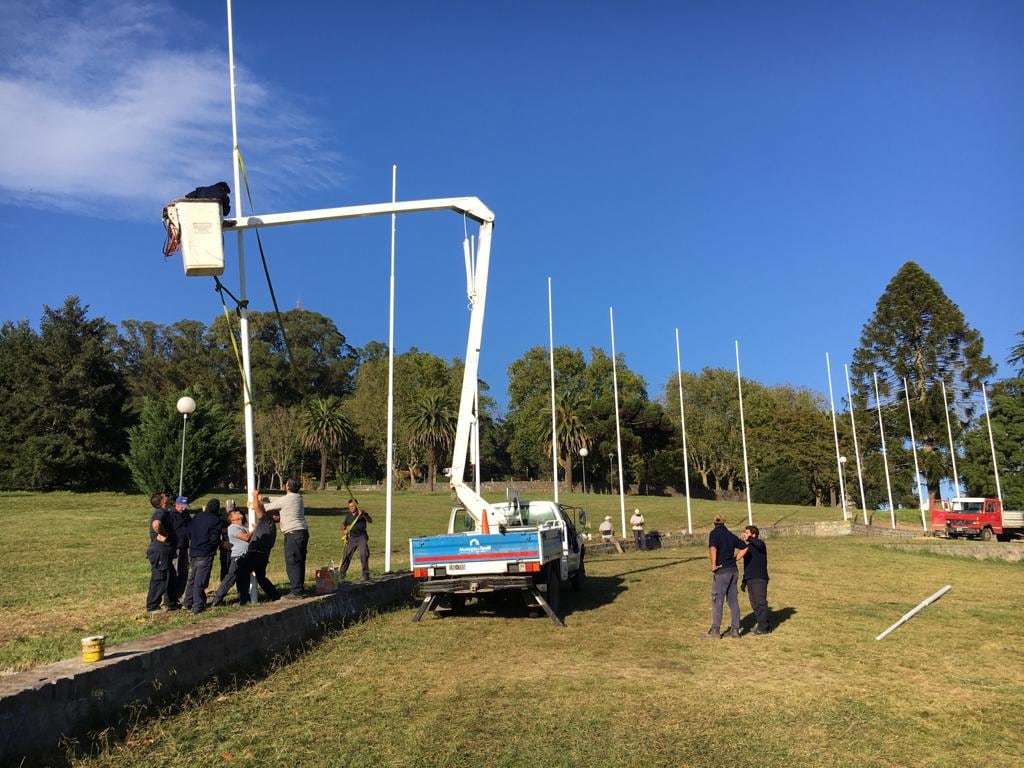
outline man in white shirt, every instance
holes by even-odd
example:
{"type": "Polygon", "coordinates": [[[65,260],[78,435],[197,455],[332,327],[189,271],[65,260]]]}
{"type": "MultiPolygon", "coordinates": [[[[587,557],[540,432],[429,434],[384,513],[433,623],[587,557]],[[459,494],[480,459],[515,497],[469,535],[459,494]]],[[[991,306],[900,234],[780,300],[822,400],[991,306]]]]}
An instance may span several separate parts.
{"type": "Polygon", "coordinates": [[[262,505],[261,497],[257,493],[257,503],[262,506],[263,514],[277,510],[280,515],[279,527],[284,534],[284,553],[286,570],[290,584],[290,592],[283,597],[287,599],[299,599],[303,597],[305,567],[309,537],[308,524],[305,518],[303,496],[299,493],[300,483],[292,477],[285,482],[286,495],[268,504],[262,505]]]}
{"type": "Polygon", "coordinates": [[[630,519],[630,523],[633,533],[636,545],[639,550],[645,550],[644,533],[644,518],[639,509],[635,508],[633,513],[630,519]]]}

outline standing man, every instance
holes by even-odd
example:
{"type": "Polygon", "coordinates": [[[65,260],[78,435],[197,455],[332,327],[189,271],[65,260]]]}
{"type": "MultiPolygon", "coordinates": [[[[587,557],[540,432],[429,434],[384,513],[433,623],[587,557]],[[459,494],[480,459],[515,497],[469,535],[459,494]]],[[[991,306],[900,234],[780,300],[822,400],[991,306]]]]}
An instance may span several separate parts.
{"type": "Polygon", "coordinates": [[[285,565],[290,584],[290,591],[284,598],[291,599],[299,599],[303,597],[305,565],[309,538],[308,526],[304,513],[304,500],[299,492],[300,486],[298,480],[290,478],[285,482],[286,495],[266,505],[262,505],[262,498],[257,494],[256,501],[257,507],[262,509],[263,514],[275,511],[280,513],[280,526],[285,538],[284,551],[285,565]]]}
{"type": "Polygon", "coordinates": [[[172,553],[175,548],[174,532],[166,510],[167,495],[161,492],[152,494],[150,501],[152,509],[149,523],[147,557],[151,566],[151,577],[147,595],[146,609],[149,614],[160,610],[161,602],[166,596],[170,586],[172,573],[171,566],[172,553]]]}
{"type": "Polygon", "coordinates": [[[369,559],[368,536],[366,527],[367,523],[372,523],[372,518],[366,511],[359,508],[355,499],[350,498],[348,502],[348,510],[343,523],[342,538],[345,543],[343,558],[340,571],[340,579],[344,580],[353,555],[358,550],[360,558],[362,571],[362,579],[367,581],[370,577],[369,570],[369,559]]]}
{"type": "Polygon", "coordinates": [[[740,614],[737,596],[738,568],[736,550],[741,557],[747,552],[742,541],[726,528],[724,518],[718,516],[714,517],[714,527],[709,536],[709,556],[712,575],[712,588],[711,592],[712,612],[711,626],[704,638],[709,639],[720,639],[721,635],[720,628],[724,601],[728,601],[731,617],[731,627],[728,637],[736,639],[740,638],[740,614]]]}
{"type": "Polygon", "coordinates": [[[190,563],[191,569],[187,583],[184,607],[194,614],[200,613],[206,609],[206,589],[209,584],[214,559],[219,550],[224,524],[219,514],[220,507],[219,500],[215,498],[207,502],[206,506],[193,519],[190,525],[190,563]]]}
{"type": "Polygon", "coordinates": [[[741,589],[746,588],[751,608],[755,615],[757,624],[750,634],[757,635],[769,634],[767,592],[769,578],[768,574],[766,546],[759,536],[759,528],[749,524],[740,535],[747,547],[743,556],[744,568],[741,589]]]}
{"type": "Polygon", "coordinates": [[[233,507],[228,513],[229,526],[227,530],[228,538],[231,546],[229,567],[225,576],[220,582],[215,592],[212,605],[216,607],[223,606],[225,598],[233,585],[238,584],[239,605],[247,605],[250,601],[250,572],[247,566],[248,561],[244,558],[249,546],[250,533],[244,523],[241,511],[233,507]]]}
{"type": "MultiPolygon", "coordinates": [[[[169,511],[168,516],[175,534],[176,542],[176,548],[172,554],[172,566],[173,574],[168,592],[167,605],[167,610],[179,610],[188,580],[189,568],[189,527],[192,519],[188,509],[188,499],[184,496],[177,496],[174,505],[174,511],[169,511]]],[[[165,494],[165,505],[167,499],[165,494]]]]}
{"type": "Polygon", "coordinates": [[[639,550],[645,550],[644,533],[644,518],[639,509],[635,508],[630,520],[630,524],[633,532],[635,544],[639,550]]]}
{"type": "Polygon", "coordinates": [[[260,505],[256,505],[254,509],[257,520],[256,526],[249,535],[248,544],[248,550],[244,556],[243,569],[255,575],[258,584],[270,601],[280,600],[280,594],[276,587],[266,576],[266,570],[271,552],[276,540],[277,528],[274,513],[263,513],[260,505]]]}

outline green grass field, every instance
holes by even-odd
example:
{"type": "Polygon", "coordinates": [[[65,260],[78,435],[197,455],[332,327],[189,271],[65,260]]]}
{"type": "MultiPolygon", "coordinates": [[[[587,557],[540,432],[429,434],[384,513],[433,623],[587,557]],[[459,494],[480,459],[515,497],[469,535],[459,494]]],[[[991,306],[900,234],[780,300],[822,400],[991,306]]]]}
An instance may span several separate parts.
{"type": "MultiPolygon", "coordinates": [[[[1016,766],[1024,763],[1024,628],[1018,602],[1024,566],[893,549],[882,538],[769,538],[774,633],[766,638],[707,641],[709,576],[704,545],[590,557],[584,593],[566,593],[566,630],[515,608],[496,613],[470,607],[464,615],[411,624],[412,606],[398,606],[327,635],[298,658],[245,681],[218,681],[153,717],[150,713],[102,746],[72,757],[73,764],[121,766],[152,764],[499,766],[1016,766]],[[952,591],[880,643],[873,638],[924,598],[949,582],[952,591]]],[[[81,635],[102,631],[112,644],[196,620],[176,613],[137,623],[148,578],[144,549],[148,514],[142,497],[54,494],[0,496],[0,619],[0,654],[8,671],[76,655],[81,635]]],[[[395,500],[394,567],[405,567],[408,536],[443,530],[450,504],[447,494],[400,494],[395,500]]],[[[311,565],[338,557],[340,493],[310,493],[311,565]]],[[[680,530],[686,517],[682,499],[628,498],[645,512],[651,529],[680,530]]],[[[836,517],[834,509],[754,507],[755,522],[762,526],[836,517]]],[[[746,506],[699,502],[694,505],[694,527],[705,529],[716,512],[743,526],[746,506]]],[[[375,571],[382,568],[383,497],[368,495],[360,500],[377,518],[372,527],[375,571]]],[[[618,520],[617,497],[588,497],[592,526],[608,513],[618,520]]],[[[280,552],[274,551],[272,579],[284,581],[280,552]]],[[[742,594],[745,629],[752,622],[742,594]]]]}
{"type": "MultiPolygon", "coordinates": [[[[210,617],[210,613],[194,618],[183,613],[143,615],[150,570],[145,555],[149,506],[145,497],[114,494],[11,494],[0,494],[0,634],[0,675],[77,655],[81,636],[104,634],[109,646],[210,617]]],[[[431,494],[412,492],[395,494],[393,504],[392,569],[408,568],[408,538],[445,531],[452,502],[448,491],[431,494]]],[[[311,532],[306,582],[311,587],[315,568],[341,559],[340,520],[347,493],[305,492],[311,532]]],[[[634,507],[642,508],[650,530],[677,531],[686,529],[685,499],[680,498],[627,496],[627,518],[634,507]]],[[[762,527],[812,520],[840,519],[839,509],[754,505],[754,521],[762,527]]],[[[371,572],[384,572],[384,493],[361,494],[360,503],[375,517],[371,529],[371,572]]],[[[694,530],[708,529],[715,514],[722,514],[739,528],[747,521],[745,503],[694,501],[692,508],[694,530]]],[[[618,528],[621,516],[618,496],[588,494],[586,502],[593,531],[606,513],[612,515],[618,528]]],[[[280,585],[286,582],[283,564],[283,544],[279,537],[267,575],[280,585]]],[[[561,494],[561,502],[582,506],[584,497],[580,493],[561,494]]],[[[901,511],[901,524],[917,526],[913,511],[901,511]]],[[[198,508],[206,499],[200,499],[191,506],[198,508]]],[[[875,522],[888,525],[888,516],[875,522]]]]}
{"type": "Polygon", "coordinates": [[[408,605],[369,617],[321,640],[294,662],[276,666],[266,676],[197,693],[160,717],[145,719],[92,755],[74,761],[83,766],[162,764],[445,766],[1020,766],[1022,759],[1024,629],[1017,600],[1022,572],[1020,565],[902,552],[865,539],[784,538],[769,542],[772,580],[769,596],[777,627],[769,637],[713,641],[699,639],[708,622],[708,573],[703,546],[592,558],[586,591],[569,596],[565,630],[516,610],[496,614],[469,608],[464,615],[412,624],[408,605]],[[881,643],[873,637],[946,582],[954,589],[881,643]]]}

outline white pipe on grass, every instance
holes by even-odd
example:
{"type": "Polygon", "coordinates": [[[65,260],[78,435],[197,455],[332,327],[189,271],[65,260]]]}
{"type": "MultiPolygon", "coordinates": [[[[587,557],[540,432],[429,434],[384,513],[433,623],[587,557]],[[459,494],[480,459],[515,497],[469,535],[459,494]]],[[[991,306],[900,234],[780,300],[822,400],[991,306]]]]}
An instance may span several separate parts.
{"type": "Polygon", "coordinates": [[[921,610],[938,599],[951,589],[951,585],[946,585],[941,589],[918,605],[899,620],[875,638],[877,642],[881,640],[911,618],[921,610]]]}

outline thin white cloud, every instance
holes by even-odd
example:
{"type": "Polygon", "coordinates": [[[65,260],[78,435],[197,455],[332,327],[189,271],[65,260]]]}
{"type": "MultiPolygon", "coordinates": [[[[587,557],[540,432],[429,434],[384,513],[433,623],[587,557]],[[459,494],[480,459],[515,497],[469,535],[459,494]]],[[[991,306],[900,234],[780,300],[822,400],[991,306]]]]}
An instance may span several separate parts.
{"type": "MultiPolygon", "coordinates": [[[[151,217],[162,204],[202,184],[231,179],[230,119],[226,54],[223,48],[195,49],[184,47],[200,24],[169,4],[113,0],[87,3],[45,2],[0,4],[0,200],[19,205],[46,207],[113,218],[151,217]]],[[[341,156],[324,149],[320,123],[267,83],[255,82],[251,73],[237,66],[239,113],[246,126],[243,149],[258,155],[262,206],[284,198],[297,177],[307,188],[340,184],[341,156]]]]}

